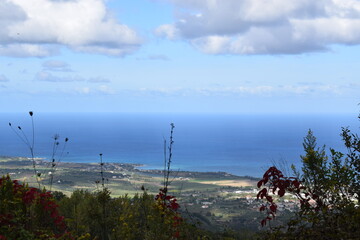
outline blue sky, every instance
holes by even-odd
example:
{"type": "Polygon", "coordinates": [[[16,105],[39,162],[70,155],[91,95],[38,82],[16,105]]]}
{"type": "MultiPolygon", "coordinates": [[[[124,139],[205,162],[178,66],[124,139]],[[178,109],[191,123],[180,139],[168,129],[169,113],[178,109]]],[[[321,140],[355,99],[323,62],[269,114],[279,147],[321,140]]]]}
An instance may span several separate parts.
{"type": "Polygon", "coordinates": [[[358,113],[360,99],[360,45],[360,0],[287,0],[139,0],[135,1],[115,0],[0,0],[0,108],[2,112],[22,112],[30,110],[41,112],[190,112],[237,113],[358,113]]]}

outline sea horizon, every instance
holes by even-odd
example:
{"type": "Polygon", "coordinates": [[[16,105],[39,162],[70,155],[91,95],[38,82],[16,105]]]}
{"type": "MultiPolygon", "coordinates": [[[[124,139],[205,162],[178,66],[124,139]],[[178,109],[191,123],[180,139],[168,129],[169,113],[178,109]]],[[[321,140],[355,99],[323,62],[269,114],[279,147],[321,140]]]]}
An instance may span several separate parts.
{"type": "MultiPolygon", "coordinates": [[[[163,169],[164,159],[164,139],[168,140],[170,132],[170,123],[175,123],[172,170],[189,171],[226,172],[234,175],[260,177],[267,168],[275,163],[279,164],[286,163],[289,168],[292,163],[299,168],[301,164],[300,156],[303,152],[301,142],[311,128],[318,140],[318,146],[326,145],[327,152],[330,147],[343,152],[346,150],[340,137],[341,127],[349,127],[353,130],[358,130],[358,120],[356,114],[179,114],[159,113],[155,114],[141,113],[34,113],[35,132],[35,156],[51,160],[54,133],[60,135],[60,143],[58,153],[54,158],[58,159],[66,136],[70,138],[61,161],[72,162],[94,163],[99,161],[99,154],[102,153],[104,162],[109,162],[142,164],[144,169],[163,169]]],[[[15,128],[20,125],[27,136],[31,137],[31,119],[27,114],[11,113],[0,113],[0,155],[18,157],[29,157],[29,151],[8,125],[10,121],[15,128]]]]}

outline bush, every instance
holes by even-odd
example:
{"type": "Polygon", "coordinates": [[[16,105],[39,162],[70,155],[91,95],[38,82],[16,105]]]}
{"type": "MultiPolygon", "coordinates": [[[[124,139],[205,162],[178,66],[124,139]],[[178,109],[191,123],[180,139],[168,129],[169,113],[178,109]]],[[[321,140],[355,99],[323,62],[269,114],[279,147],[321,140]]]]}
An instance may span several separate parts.
{"type": "Polygon", "coordinates": [[[325,147],[317,148],[316,139],[310,130],[304,140],[304,145],[305,155],[301,157],[303,165],[301,174],[293,167],[295,177],[285,177],[282,172],[275,167],[271,167],[264,175],[258,184],[258,188],[263,187],[258,194],[258,198],[264,199],[266,203],[261,206],[260,210],[266,212],[266,216],[261,223],[263,225],[275,218],[277,210],[277,206],[275,202],[277,197],[283,197],[285,193],[295,196],[299,202],[300,208],[296,215],[292,220],[288,221],[286,226],[271,228],[264,237],[266,239],[358,239],[360,235],[360,208],[356,203],[359,199],[359,176],[360,142],[357,136],[352,134],[345,128],[342,134],[349,151],[347,156],[330,148],[331,155],[327,156],[325,152],[325,147]]]}
{"type": "Polygon", "coordinates": [[[73,192],[72,196],[63,198],[60,202],[61,213],[66,217],[66,222],[73,235],[78,236],[84,236],[88,233],[93,238],[106,240],[109,239],[199,239],[206,239],[207,233],[186,222],[177,211],[178,206],[172,195],[164,202],[159,193],[157,198],[144,192],[133,197],[124,196],[116,198],[110,198],[110,192],[105,188],[104,190],[92,193],[87,191],[78,190],[73,192]]]}
{"type": "Polygon", "coordinates": [[[12,181],[9,176],[3,176],[0,180],[0,239],[7,239],[27,240],[32,239],[70,239],[71,237],[67,231],[62,216],[59,215],[58,210],[58,206],[55,202],[51,193],[44,190],[42,191],[36,188],[31,188],[24,184],[20,184],[17,180],[12,181]]]}

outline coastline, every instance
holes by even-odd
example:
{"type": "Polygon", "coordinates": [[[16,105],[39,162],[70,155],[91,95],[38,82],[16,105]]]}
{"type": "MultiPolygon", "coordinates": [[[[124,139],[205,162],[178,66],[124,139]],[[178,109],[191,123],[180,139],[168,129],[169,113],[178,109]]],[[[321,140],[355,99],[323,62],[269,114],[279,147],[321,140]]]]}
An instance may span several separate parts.
{"type": "MultiPolygon", "coordinates": [[[[49,188],[49,172],[52,172],[54,182],[51,187],[55,190],[63,191],[67,194],[77,189],[86,189],[92,191],[99,188],[99,183],[101,167],[99,163],[83,163],[61,162],[55,168],[51,168],[51,162],[45,160],[41,158],[36,158],[36,170],[42,173],[41,183],[47,188],[49,188]]],[[[105,163],[103,166],[104,177],[108,188],[111,189],[114,195],[130,194],[131,195],[141,192],[142,185],[151,193],[156,193],[162,185],[163,177],[163,170],[149,169],[140,169],[144,166],[143,164],[123,163],[105,163]]],[[[207,172],[185,171],[173,171],[171,175],[173,180],[170,188],[174,191],[186,191],[186,187],[191,190],[211,189],[220,188],[234,188],[238,189],[256,186],[257,178],[246,176],[238,176],[224,172],[207,172]]],[[[1,174],[4,175],[9,174],[11,177],[35,186],[33,163],[31,158],[23,157],[10,157],[0,156],[1,174]]]]}

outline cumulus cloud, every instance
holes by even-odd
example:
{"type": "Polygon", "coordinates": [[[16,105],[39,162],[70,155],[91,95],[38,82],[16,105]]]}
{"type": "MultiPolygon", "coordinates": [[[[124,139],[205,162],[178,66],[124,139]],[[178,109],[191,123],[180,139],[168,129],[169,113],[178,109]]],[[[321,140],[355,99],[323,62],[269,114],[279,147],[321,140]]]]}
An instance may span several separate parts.
{"type": "Polygon", "coordinates": [[[4,75],[0,75],[0,82],[8,82],[9,81],[7,77],[4,75]]]}
{"type": "Polygon", "coordinates": [[[109,55],[120,56],[131,53],[139,48],[141,40],[134,30],[127,26],[116,21],[109,13],[104,0],[8,0],[0,2],[0,55],[20,57],[32,56],[43,57],[55,54],[62,45],[76,51],[109,55]]]}
{"type": "Polygon", "coordinates": [[[164,36],[170,39],[186,39],[197,48],[206,53],[213,54],[299,54],[309,52],[329,50],[333,44],[353,45],[360,44],[360,1],[352,0],[261,0],[167,0],[177,6],[176,22],[169,24],[165,24],[157,28],[155,33],[160,36],[164,36]]]}

